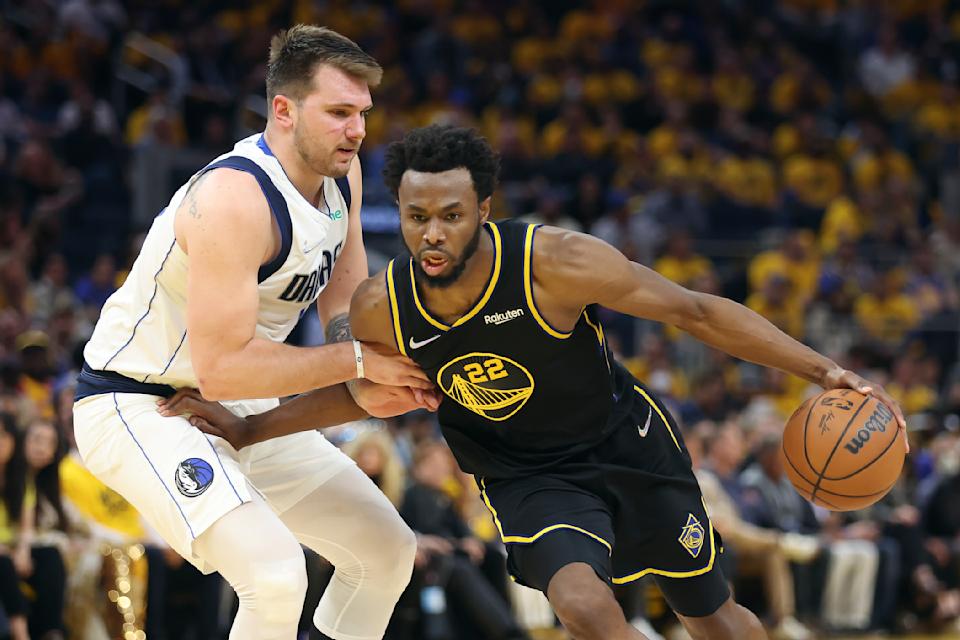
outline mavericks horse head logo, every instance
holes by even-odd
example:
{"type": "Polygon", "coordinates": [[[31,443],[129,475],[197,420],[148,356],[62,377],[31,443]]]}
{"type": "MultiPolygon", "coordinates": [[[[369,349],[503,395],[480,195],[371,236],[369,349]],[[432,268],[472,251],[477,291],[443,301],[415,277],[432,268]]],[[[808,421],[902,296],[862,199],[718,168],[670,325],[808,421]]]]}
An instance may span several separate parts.
{"type": "Polygon", "coordinates": [[[210,464],[201,458],[190,458],[183,461],[178,465],[175,476],[175,483],[178,490],[186,497],[195,497],[200,495],[213,483],[214,473],[210,464]]]}

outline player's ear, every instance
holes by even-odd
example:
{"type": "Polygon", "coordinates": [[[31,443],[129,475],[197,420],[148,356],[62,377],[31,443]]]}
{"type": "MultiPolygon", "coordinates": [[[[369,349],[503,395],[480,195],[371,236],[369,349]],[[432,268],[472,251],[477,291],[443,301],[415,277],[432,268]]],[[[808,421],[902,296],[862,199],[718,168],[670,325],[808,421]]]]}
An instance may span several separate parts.
{"type": "Polygon", "coordinates": [[[296,104],[294,100],[282,94],[278,94],[274,96],[271,104],[273,119],[283,126],[292,127],[294,123],[293,119],[296,108],[296,104]]]}
{"type": "Polygon", "coordinates": [[[479,203],[480,224],[484,224],[488,220],[490,213],[492,195],[485,199],[479,203]]]}

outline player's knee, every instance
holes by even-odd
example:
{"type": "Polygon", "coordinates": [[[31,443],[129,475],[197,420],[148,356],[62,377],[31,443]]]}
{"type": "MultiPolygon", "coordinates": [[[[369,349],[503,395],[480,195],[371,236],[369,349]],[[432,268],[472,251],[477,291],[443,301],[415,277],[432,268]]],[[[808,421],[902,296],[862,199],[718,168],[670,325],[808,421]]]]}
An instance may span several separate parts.
{"type": "Polygon", "coordinates": [[[303,557],[261,565],[254,578],[256,610],[265,621],[271,624],[283,623],[297,620],[301,614],[307,588],[307,575],[303,557]]]}
{"type": "Polygon", "coordinates": [[[417,542],[415,534],[394,511],[392,516],[379,519],[371,523],[376,535],[366,536],[366,543],[353,549],[354,561],[337,565],[338,576],[343,582],[358,587],[363,584],[387,591],[401,593],[407,585],[412,574],[417,542]]]}
{"type": "Polygon", "coordinates": [[[378,525],[380,536],[368,562],[371,575],[388,582],[402,582],[401,589],[406,585],[412,572],[417,543],[415,534],[395,511],[388,517],[383,519],[378,525]]]}
{"type": "Polygon", "coordinates": [[[725,606],[713,614],[704,618],[694,619],[696,624],[688,626],[688,630],[694,640],[762,640],[767,638],[766,632],[759,620],[752,612],[739,605],[733,604],[733,606],[725,606]]]}
{"type": "Polygon", "coordinates": [[[410,580],[413,570],[417,546],[416,534],[398,517],[399,525],[394,527],[391,533],[389,541],[380,557],[384,561],[378,572],[383,585],[393,589],[398,593],[403,592],[410,580]]]}
{"type": "Polygon", "coordinates": [[[622,621],[622,616],[615,615],[614,609],[620,610],[610,590],[588,589],[584,591],[572,589],[563,589],[552,593],[551,603],[557,616],[572,636],[578,640],[604,640],[615,636],[622,621]]]}

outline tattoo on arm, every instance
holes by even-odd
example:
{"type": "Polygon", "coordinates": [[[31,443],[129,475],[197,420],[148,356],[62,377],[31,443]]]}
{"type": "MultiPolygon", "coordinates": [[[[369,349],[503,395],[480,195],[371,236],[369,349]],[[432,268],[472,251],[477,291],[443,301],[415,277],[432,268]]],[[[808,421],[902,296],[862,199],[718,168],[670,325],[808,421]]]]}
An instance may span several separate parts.
{"type": "Polygon", "coordinates": [[[188,212],[194,219],[199,219],[201,216],[197,206],[196,191],[200,184],[202,182],[206,179],[210,172],[205,172],[198,176],[190,186],[186,195],[185,200],[188,205],[188,212]]]}
{"type": "MultiPolygon", "coordinates": [[[[349,322],[349,314],[345,313],[336,316],[329,321],[325,328],[325,339],[328,344],[349,341],[353,338],[349,322]]],[[[347,389],[355,399],[356,396],[356,386],[357,380],[353,379],[346,382],[347,389]]]]}
{"type": "Polygon", "coordinates": [[[345,313],[336,316],[329,321],[325,329],[325,334],[326,342],[331,343],[348,341],[353,338],[349,322],[349,315],[345,313]]]}

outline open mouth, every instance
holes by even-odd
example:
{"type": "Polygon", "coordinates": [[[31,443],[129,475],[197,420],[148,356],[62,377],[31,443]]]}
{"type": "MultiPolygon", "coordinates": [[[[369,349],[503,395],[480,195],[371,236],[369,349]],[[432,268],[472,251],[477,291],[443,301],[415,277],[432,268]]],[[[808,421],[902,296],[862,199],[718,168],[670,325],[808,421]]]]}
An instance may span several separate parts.
{"type": "Polygon", "coordinates": [[[428,276],[436,276],[443,272],[448,263],[448,259],[446,255],[438,252],[432,252],[422,255],[420,263],[423,270],[428,276]]]}

